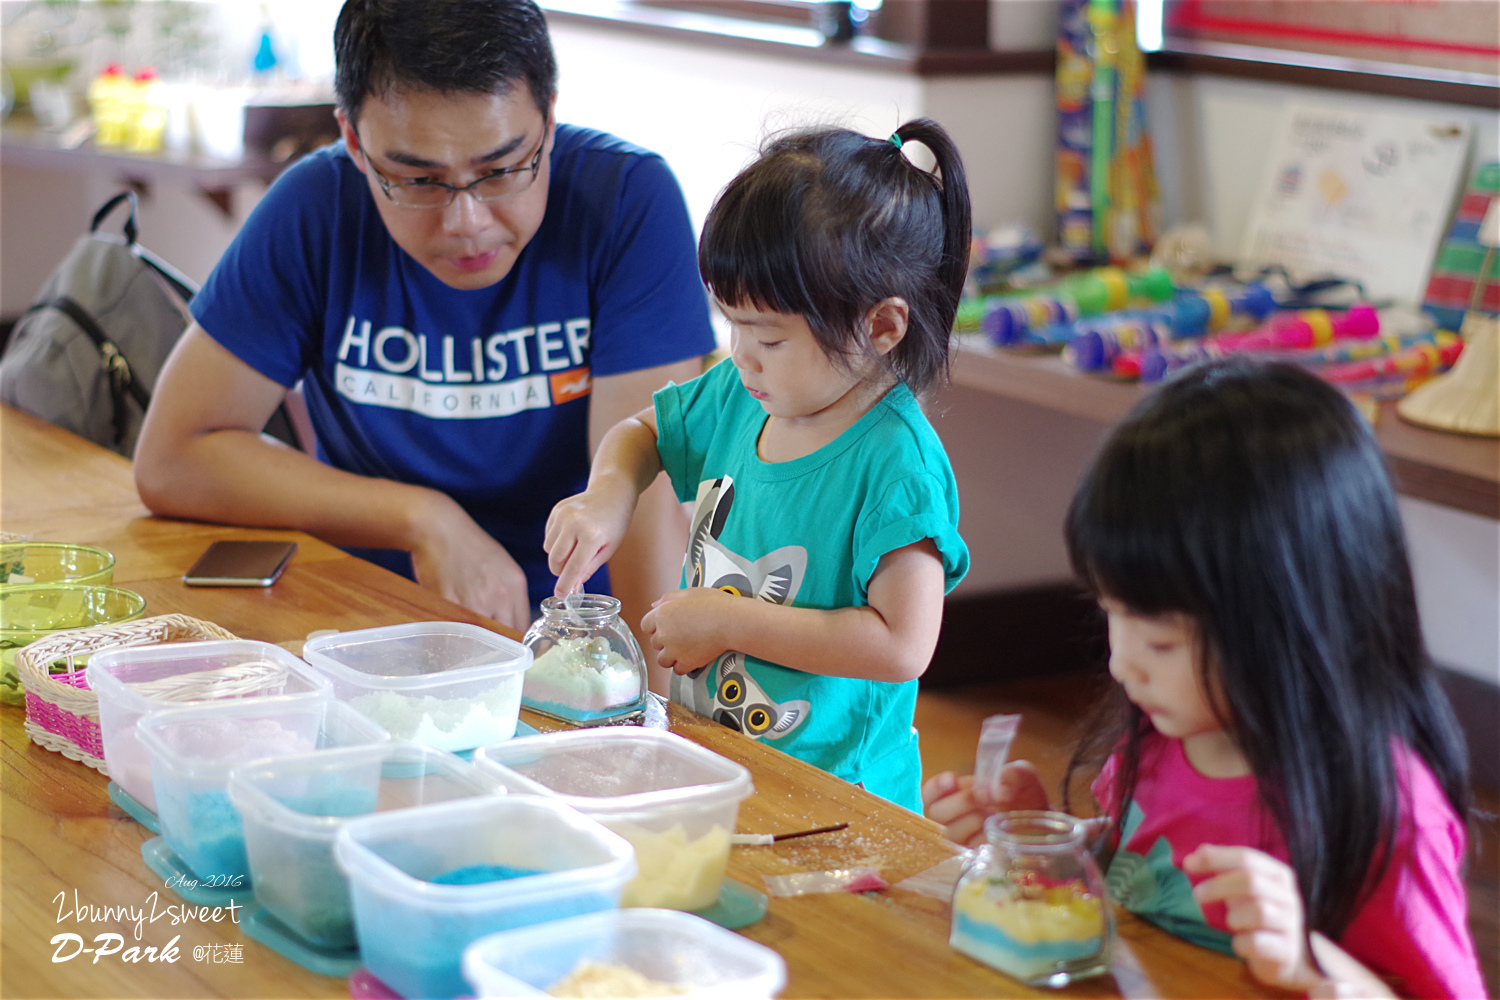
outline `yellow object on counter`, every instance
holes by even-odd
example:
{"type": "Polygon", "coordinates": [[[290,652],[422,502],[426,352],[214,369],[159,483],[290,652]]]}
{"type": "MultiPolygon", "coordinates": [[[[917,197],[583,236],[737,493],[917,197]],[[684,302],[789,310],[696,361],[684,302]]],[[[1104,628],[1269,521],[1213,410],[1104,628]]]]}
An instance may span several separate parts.
{"type": "Polygon", "coordinates": [[[725,874],[731,843],[729,830],[716,825],[700,837],[690,840],[684,827],[679,824],[660,832],[598,816],[605,825],[629,841],[635,849],[639,874],[624,889],[621,907],[648,907],[694,911],[712,906],[718,899],[725,874]]]}

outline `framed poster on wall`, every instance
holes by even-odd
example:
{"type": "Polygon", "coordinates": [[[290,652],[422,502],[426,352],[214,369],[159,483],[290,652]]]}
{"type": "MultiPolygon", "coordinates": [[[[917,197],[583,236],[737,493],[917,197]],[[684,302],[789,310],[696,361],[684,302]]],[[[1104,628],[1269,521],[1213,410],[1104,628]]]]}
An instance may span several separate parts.
{"type": "Polygon", "coordinates": [[[1433,261],[1453,208],[1467,157],[1471,131],[1466,122],[1376,114],[1294,104],[1288,106],[1271,143],[1267,168],[1240,251],[1241,264],[1253,266],[1280,264],[1297,277],[1334,275],[1359,281],[1370,299],[1415,305],[1421,300],[1433,261]]]}

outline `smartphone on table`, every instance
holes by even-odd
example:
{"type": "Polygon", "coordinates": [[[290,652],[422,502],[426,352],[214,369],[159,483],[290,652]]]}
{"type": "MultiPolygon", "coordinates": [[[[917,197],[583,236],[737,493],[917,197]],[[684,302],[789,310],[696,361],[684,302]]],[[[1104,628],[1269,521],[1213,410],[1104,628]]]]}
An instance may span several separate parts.
{"type": "Polygon", "coordinates": [[[282,573],[297,547],[297,543],[288,541],[256,540],[220,540],[212,543],[182,578],[187,586],[222,586],[263,587],[271,585],[282,573]]]}

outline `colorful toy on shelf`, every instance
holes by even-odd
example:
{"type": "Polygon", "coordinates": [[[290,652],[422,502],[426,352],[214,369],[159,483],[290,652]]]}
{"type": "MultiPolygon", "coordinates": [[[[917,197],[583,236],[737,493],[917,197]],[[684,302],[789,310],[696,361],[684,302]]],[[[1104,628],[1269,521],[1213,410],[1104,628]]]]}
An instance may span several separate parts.
{"type": "Polygon", "coordinates": [[[1116,374],[1126,377],[1139,377],[1142,382],[1156,382],[1174,370],[1195,362],[1232,353],[1249,352],[1291,351],[1327,345],[1338,339],[1369,340],[1380,333],[1380,316],[1373,307],[1361,303],[1340,314],[1321,309],[1302,310],[1278,319],[1256,330],[1245,333],[1219,335],[1186,342],[1162,344],[1146,348],[1138,353],[1123,354],[1115,359],[1113,369],[1116,374]]]}
{"type": "Polygon", "coordinates": [[[1435,261],[1422,305],[1444,329],[1460,329],[1466,311],[1471,309],[1487,315],[1500,315],[1500,274],[1481,275],[1486,249],[1479,237],[1480,227],[1492,203],[1500,200],[1500,162],[1489,162],[1479,167],[1459,205],[1451,229],[1435,261]]]}
{"type": "Polygon", "coordinates": [[[1044,280],[1051,274],[1044,264],[1039,263],[1045,246],[1042,241],[1028,225],[1021,223],[994,228],[985,233],[976,233],[971,241],[968,279],[979,293],[991,293],[1008,289],[1014,275],[1024,271],[1029,277],[1034,270],[1040,269],[1042,275],[1033,282],[1044,280]]]}
{"type": "Polygon", "coordinates": [[[1276,303],[1273,293],[1262,283],[1250,283],[1237,290],[1228,291],[1221,289],[1184,290],[1177,292],[1169,303],[1157,309],[1112,314],[1048,327],[1038,334],[1041,342],[1066,343],[1065,358],[1082,371],[1103,371],[1109,369],[1114,359],[1122,353],[1176,340],[1196,337],[1223,329],[1232,317],[1243,317],[1260,323],[1276,309],[1276,303]]]}
{"type": "Polygon", "coordinates": [[[1074,261],[1100,263],[1150,251],[1158,200],[1144,115],[1144,60],[1135,41],[1135,0],[1063,0],[1060,12],[1056,80],[1058,135],[1055,206],[1059,215],[1059,243],[1074,261]]]}
{"type": "Polygon", "coordinates": [[[1051,268],[1041,259],[1045,244],[1027,224],[1021,223],[991,229],[984,233],[976,232],[971,240],[968,275],[953,326],[956,332],[975,332],[981,330],[981,322],[986,303],[995,296],[1012,290],[1017,281],[1033,286],[1045,283],[1051,275],[1051,268]]]}
{"type": "Polygon", "coordinates": [[[980,323],[981,328],[991,342],[1000,346],[1012,346],[1026,342],[1032,333],[1052,325],[1123,309],[1133,301],[1160,303],[1172,298],[1175,287],[1165,271],[1155,269],[1139,273],[1128,273],[1118,268],[1107,267],[1091,270],[1038,294],[991,298],[984,301],[980,323]]]}
{"type": "Polygon", "coordinates": [[[1136,4],[1133,0],[1121,0],[1117,22],[1118,54],[1116,58],[1115,135],[1112,152],[1104,242],[1112,260],[1119,261],[1151,250],[1158,234],[1159,194],[1155,178],[1152,148],[1145,117],[1145,58],[1137,43],[1136,4]]]}
{"type": "Polygon", "coordinates": [[[1412,379],[1425,379],[1451,367],[1463,350],[1464,342],[1458,335],[1448,331],[1437,331],[1429,342],[1413,344],[1380,357],[1350,361],[1318,368],[1318,374],[1326,380],[1351,389],[1366,388],[1393,381],[1400,382],[1408,390],[1412,379]]]}

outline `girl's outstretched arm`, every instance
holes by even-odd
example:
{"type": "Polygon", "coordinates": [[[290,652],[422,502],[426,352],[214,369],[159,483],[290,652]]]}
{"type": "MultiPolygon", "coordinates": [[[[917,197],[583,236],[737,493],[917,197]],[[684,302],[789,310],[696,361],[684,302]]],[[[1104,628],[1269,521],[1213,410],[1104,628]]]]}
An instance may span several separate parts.
{"type": "Polygon", "coordinates": [[[616,550],[629,527],[640,495],[663,470],[658,451],[654,409],[647,408],[615,425],[604,437],[596,450],[586,491],[560,501],[549,516],[543,541],[551,571],[559,575],[555,595],[564,597],[580,587],[616,550]]]}
{"type": "Polygon", "coordinates": [[[1194,888],[1193,897],[1200,905],[1216,901],[1226,903],[1226,920],[1232,935],[1232,946],[1256,978],[1270,985],[1323,997],[1383,998],[1396,996],[1381,978],[1323,935],[1305,933],[1303,902],[1291,867],[1263,852],[1247,847],[1202,845],[1183,859],[1183,870],[1191,875],[1211,875],[1194,888]]]}
{"type": "Polygon", "coordinates": [[[642,622],[657,663],[682,675],[707,664],[723,652],[733,650],[790,668],[821,675],[899,682],[917,679],[929,665],[941,624],[944,590],[944,566],[930,538],[885,553],[868,585],[868,606],[825,610],[784,606],[701,587],[664,594],[642,622]]]}

